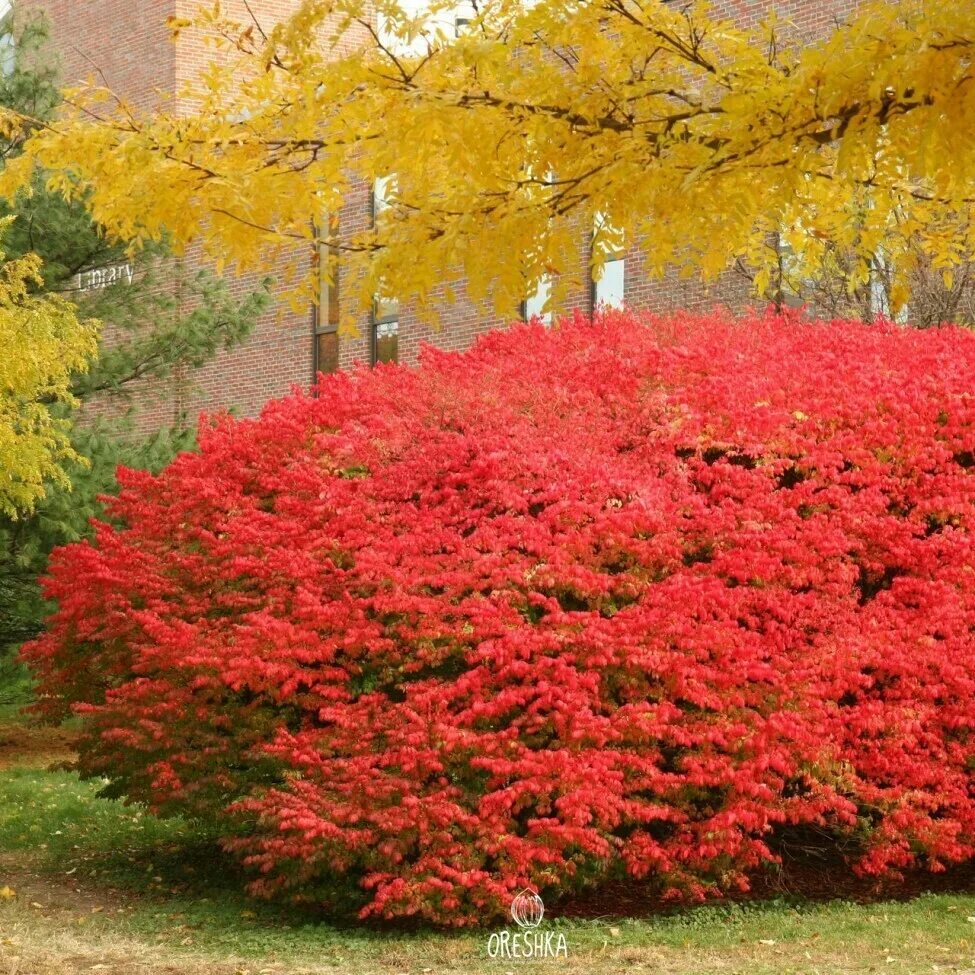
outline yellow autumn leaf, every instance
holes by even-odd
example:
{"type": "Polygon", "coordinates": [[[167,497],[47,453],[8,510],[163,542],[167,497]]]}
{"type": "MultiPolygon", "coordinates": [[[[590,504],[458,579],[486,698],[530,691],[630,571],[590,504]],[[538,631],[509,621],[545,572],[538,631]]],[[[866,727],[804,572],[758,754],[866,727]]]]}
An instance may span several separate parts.
{"type": "MultiPolygon", "coordinates": [[[[179,43],[206,45],[210,60],[199,76],[188,80],[177,108],[144,110],[120,100],[114,117],[104,91],[94,86],[72,90],[64,117],[40,128],[0,177],[0,194],[12,195],[42,169],[57,189],[86,203],[97,221],[122,240],[151,241],[166,235],[177,251],[197,243],[218,263],[287,270],[295,294],[315,294],[313,275],[293,260],[296,246],[332,245],[340,249],[344,279],[365,308],[380,291],[414,301],[425,316],[436,317],[438,294],[461,287],[506,313],[549,275],[555,303],[567,287],[580,235],[599,218],[643,252],[647,274],[663,274],[672,265],[711,278],[734,266],[750,273],[758,291],[783,299],[830,275],[842,275],[850,300],[878,287],[877,256],[885,255],[883,286],[900,302],[918,253],[935,255],[937,269],[975,256],[975,128],[975,0],[867,2],[848,23],[818,41],[788,40],[774,20],[744,29],[710,15],[704,4],[486,0],[457,22],[455,1],[433,0],[423,13],[396,0],[302,0],[292,16],[261,36],[217,7],[171,22],[179,43]],[[319,242],[314,232],[355,197],[395,175],[395,194],[374,224],[346,221],[319,242]],[[768,246],[775,233],[787,237],[788,252],[768,246]]],[[[595,247],[590,270],[598,276],[608,248],[595,247]]],[[[7,114],[0,132],[18,123],[7,114]]]]}
{"type": "Polygon", "coordinates": [[[81,462],[69,442],[70,420],[57,408],[75,404],[71,391],[72,375],[86,370],[97,349],[97,324],[78,321],[73,305],[56,295],[37,295],[31,290],[40,280],[40,259],[33,255],[5,263],[0,255],[0,382],[0,514],[14,517],[32,508],[50,482],[68,484],[62,465],[70,461],[81,462]]]}

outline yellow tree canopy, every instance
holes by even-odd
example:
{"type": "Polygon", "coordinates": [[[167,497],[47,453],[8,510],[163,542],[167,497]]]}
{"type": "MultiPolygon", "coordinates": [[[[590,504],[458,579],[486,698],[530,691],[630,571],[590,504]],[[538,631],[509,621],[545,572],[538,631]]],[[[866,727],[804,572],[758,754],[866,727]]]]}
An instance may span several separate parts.
{"type": "Polygon", "coordinates": [[[0,438],[0,513],[12,517],[29,510],[44,493],[45,482],[68,483],[63,464],[80,459],[70,446],[68,408],[75,404],[70,391],[72,374],[85,371],[97,350],[97,329],[94,321],[79,322],[72,304],[55,295],[32,295],[29,288],[41,283],[39,259],[34,255],[4,263],[0,253],[0,438]]]}
{"type": "Polygon", "coordinates": [[[337,213],[355,183],[386,178],[387,203],[375,225],[344,233],[336,240],[366,302],[379,292],[426,303],[435,287],[467,279],[469,293],[507,311],[544,277],[567,268],[582,225],[598,226],[593,263],[624,238],[642,245],[651,274],[672,265],[713,277],[738,258],[756,269],[760,290],[771,276],[770,233],[785,241],[795,266],[815,266],[832,245],[858,256],[850,286],[864,283],[875,255],[905,273],[913,251],[944,271],[975,254],[975,0],[876,2],[864,5],[856,19],[815,43],[801,43],[774,17],[750,31],[714,17],[703,4],[690,7],[653,0],[479,0],[469,9],[441,0],[416,13],[391,0],[304,0],[295,16],[264,34],[256,24],[229,21],[216,6],[191,20],[172,20],[173,31],[201,32],[214,51],[211,67],[182,93],[177,110],[147,116],[93,84],[68,93],[73,112],[35,134],[24,156],[8,167],[0,192],[27,183],[31,165],[44,166],[62,191],[85,196],[96,219],[121,238],[138,241],[168,233],[178,248],[201,235],[211,256],[244,266],[273,265],[337,213]]]}

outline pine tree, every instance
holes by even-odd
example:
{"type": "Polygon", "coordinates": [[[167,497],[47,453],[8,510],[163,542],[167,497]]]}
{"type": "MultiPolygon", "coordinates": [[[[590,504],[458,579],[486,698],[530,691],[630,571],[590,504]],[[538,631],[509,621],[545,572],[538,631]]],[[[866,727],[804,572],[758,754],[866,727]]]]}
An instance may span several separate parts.
{"type": "MultiPolygon", "coordinates": [[[[159,469],[181,450],[193,447],[194,432],[184,420],[149,437],[134,434],[131,397],[136,385],[167,378],[176,370],[190,374],[219,351],[242,342],[269,301],[266,288],[236,300],[222,280],[206,271],[187,272],[159,245],[128,257],[123,245],[109,240],[88,215],[81,201],[70,202],[46,188],[43,174],[38,174],[28,192],[23,190],[12,203],[0,205],[0,215],[10,218],[3,243],[8,261],[36,253],[42,260],[38,293],[63,296],[77,306],[78,318],[102,321],[102,340],[98,357],[87,373],[77,372],[71,377],[70,392],[82,408],[71,431],[71,445],[80,459],[64,466],[70,485],[48,484],[31,513],[0,517],[0,701],[23,693],[22,678],[10,650],[38,631],[45,610],[38,583],[52,548],[85,535],[91,518],[101,512],[99,496],[114,491],[117,465],[159,469]],[[114,278],[104,287],[84,287],[101,269],[122,267],[125,271],[101,275],[101,281],[114,278]],[[95,401],[109,409],[85,412],[84,405],[95,401]]],[[[14,47],[16,54],[0,81],[0,104],[42,120],[53,116],[59,105],[58,68],[49,48],[47,25],[41,17],[18,26],[14,47]]],[[[3,163],[20,153],[22,135],[0,146],[3,163]]],[[[52,406],[66,413],[71,407],[52,406]]]]}

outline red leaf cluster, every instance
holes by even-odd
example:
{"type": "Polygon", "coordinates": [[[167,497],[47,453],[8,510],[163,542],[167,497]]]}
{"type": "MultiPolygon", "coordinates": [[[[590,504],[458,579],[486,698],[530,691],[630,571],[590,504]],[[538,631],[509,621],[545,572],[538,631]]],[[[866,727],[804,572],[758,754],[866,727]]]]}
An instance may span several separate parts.
{"type": "Polygon", "coordinates": [[[254,890],[358,908],[363,914],[469,924],[498,914],[521,887],[563,892],[625,872],[687,899],[742,887],[791,831],[816,830],[867,874],[962,861],[975,851],[975,569],[971,553],[975,517],[975,336],[954,327],[922,332],[889,325],[611,314],[491,333],[466,355],[428,351],[420,369],[383,368],[327,378],[317,394],[272,402],[257,421],[216,420],[202,431],[200,453],[181,456],[159,476],[130,471],[94,542],[68,546],[55,556],[47,593],[59,602],[48,633],[27,649],[52,715],[71,708],[85,716],[81,768],[156,808],[221,820],[227,844],[255,871],[254,890]]]}

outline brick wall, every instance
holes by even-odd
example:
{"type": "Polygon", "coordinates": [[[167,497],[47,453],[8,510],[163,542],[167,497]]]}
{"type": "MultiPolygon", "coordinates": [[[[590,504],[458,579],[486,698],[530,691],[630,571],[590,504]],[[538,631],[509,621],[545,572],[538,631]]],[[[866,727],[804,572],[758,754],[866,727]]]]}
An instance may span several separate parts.
{"type": "Polygon", "coordinates": [[[19,13],[42,9],[50,21],[53,44],[59,55],[65,79],[68,83],[91,76],[119,92],[142,108],[157,104],[160,92],[166,99],[174,93],[176,80],[176,53],[166,26],[166,18],[175,13],[176,0],[17,0],[14,9],[19,13]]]}
{"type": "MultiPolygon", "coordinates": [[[[200,0],[37,0],[18,0],[22,8],[43,8],[51,20],[54,43],[61,55],[65,78],[68,82],[100,72],[108,84],[141,107],[148,108],[173,95],[185,81],[191,80],[214,54],[186,32],[174,44],[164,25],[169,15],[190,15],[200,0]]],[[[313,372],[313,309],[296,313],[280,302],[242,346],[220,354],[204,368],[144,391],[139,397],[139,427],[149,431],[183,413],[192,417],[201,412],[229,408],[251,416],[269,399],[287,393],[292,386],[308,386],[313,372]]],[[[722,302],[738,308],[749,301],[745,279],[730,273],[713,286],[669,276],[662,280],[648,280],[638,246],[626,254],[625,301],[632,306],[663,310],[710,307],[722,302]]],[[[424,342],[451,349],[465,349],[479,333],[505,323],[467,300],[462,292],[444,314],[444,327],[436,330],[420,320],[408,303],[399,310],[399,361],[413,364],[424,342]]],[[[806,39],[825,33],[853,12],[858,0],[779,0],[774,5],[789,32],[806,39]]],[[[591,286],[588,280],[589,228],[578,229],[579,251],[567,271],[574,280],[563,311],[591,308],[591,286]]],[[[361,309],[359,336],[340,338],[340,364],[344,367],[371,359],[369,309],[361,309]]],[[[744,25],[757,24],[774,4],[768,0],[715,0],[714,10],[744,25]]],[[[360,187],[351,195],[341,217],[343,228],[350,231],[372,219],[369,187],[360,187]]],[[[264,28],[289,15],[299,0],[251,0],[250,7],[264,28]]],[[[224,11],[243,20],[249,15],[242,0],[223,0],[224,11]]],[[[244,276],[230,282],[239,295],[255,288],[256,278],[244,276]]],[[[295,267],[310,266],[311,254],[297,248],[289,259],[295,267]]],[[[188,265],[198,264],[200,255],[191,252],[184,259],[188,265]]],[[[354,289],[340,284],[342,299],[348,301],[354,289]]]]}
{"type": "MultiPolygon", "coordinates": [[[[58,53],[66,83],[93,76],[144,110],[173,100],[167,107],[180,106],[175,93],[214,57],[192,34],[184,34],[174,43],[165,24],[168,16],[189,16],[200,4],[195,0],[84,0],[20,0],[20,8],[43,10],[51,24],[52,42],[58,53]]],[[[187,416],[228,408],[249,416],[256,413],[267,400],[286,394],[294,385],[307,386],[312,378],[312,345],[311,310],[296,314],[281,301],[259,323],[247,341],[233,350],[220,352],[209,364],[189,375],[180,374],[136,392],[136,429],[148,432],[187,416]]],[[[298,0],[261,0],[250,5],[268,27],[287,16],[297,5],[298,0]]],[[[261,275],[236,276],[230,269],[226,278],[233,294],[241,296],[258,288],[261,275]]],[[[180,260],[186,271],[205,266],[198,250],[192,250],[180,260]]],[[[243,17],[247,14],[243,1],[222,3],[227,14],[243,17]]],[[[296,263],[310,263],[309,253],[296,252],[291,259],[296,263]]]]}

